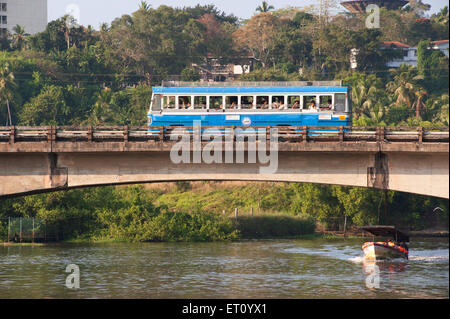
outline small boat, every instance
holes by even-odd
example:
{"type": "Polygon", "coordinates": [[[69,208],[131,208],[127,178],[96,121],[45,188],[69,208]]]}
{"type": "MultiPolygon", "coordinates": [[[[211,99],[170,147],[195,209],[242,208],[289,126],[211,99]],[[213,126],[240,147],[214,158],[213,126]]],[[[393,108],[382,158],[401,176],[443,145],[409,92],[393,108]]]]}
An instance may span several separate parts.
{"type": "Polygon", "coordinates": [[[396,229],[394,226],[367,226],[360,229],[370,233],[375,237],[389,237],[390,239],[384,242],[369,242],[365,243],[362,247],[363,252],[366,259],[373,260],[397,258],[403,258],[408,260],[409,249],[406,243],[409,242],[409,236],[396,229]]]}

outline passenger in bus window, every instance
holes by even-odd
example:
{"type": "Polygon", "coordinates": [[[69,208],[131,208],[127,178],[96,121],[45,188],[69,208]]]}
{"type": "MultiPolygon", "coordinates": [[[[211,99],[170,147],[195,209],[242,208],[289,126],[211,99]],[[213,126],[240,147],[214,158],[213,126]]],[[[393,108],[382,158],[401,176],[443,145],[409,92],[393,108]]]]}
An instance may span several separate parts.
{"type": "Polygon", "coordinates": [[[233,101],[230,107],[230,109],[236,109],[236,103],[234,102],[233,101]]]}
{"type": "Polygon", "coordinates": [[[316,111],[317,111],[317,109],[316,102],[313,100],[312,99],[309,107],[309,110],[316,111]]]}
{"type": "Polygon", "coordinates": [[[332,100],[330,98],[328,101],[328,110],[333,110],[332,100]]]}
{"type": "Polygon", "coordinates": [[[298,100],[296,100],[293,105],[292,108],[295,109],[300,109],[300,104],[298,100]]]}
{"type": "Polygon", "coordinates": [[[262,109],[268,109],[269,108],[268,103],[265,99],[263,102],[262,109]]]}

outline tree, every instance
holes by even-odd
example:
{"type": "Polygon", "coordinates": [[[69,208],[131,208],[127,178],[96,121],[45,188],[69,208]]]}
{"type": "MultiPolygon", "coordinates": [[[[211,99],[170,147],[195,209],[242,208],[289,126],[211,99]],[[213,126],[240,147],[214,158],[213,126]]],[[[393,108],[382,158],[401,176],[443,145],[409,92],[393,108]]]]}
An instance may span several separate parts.
{"type": "Polygon", "coordinates": [[[276,8],[273,7],[275,6],[270,5],[265,1],[263,1],[261,5],[256,8],[256,11],[262,13],[266,13],[276,8]]]}
{"type": "Polygon", "coordinates": [[[139,6],[139,10],[143,10],[146,11],[150,10],[151,6],[152,5],[146,2],[148,1],[141,1],[140,5],[139,6]]]}
{"type": "Polygon", "coordinates": [[[416,110],[416,117],[419,118],[422,111],[422,107],[424,107],[424,99],[428,94],[424,88],[416,82],[424,77],[417,76],[417,72],[412,66],[402,65],[399,69],[394,72],[394,77],[393,81],[389,82],[387,86],[389,92],[393,93],[396,98],[395,105],[399,106],[403,105],[407,106],[416,110]]]}
{"type": "Polygon", "coordinates": [[[431,16],[431,20],[434,21],[434,22],[448,27],[449,21],[449,13],[448,6],[446,6],[440,10],[441,11],[436,14],[434,14],[431,16]]]}
{"type": "Polygon", "coordinates": [[[204,27],[202,39],[206,47],[207,53],[212,55],[217,58],[231,56],[233,47],[232,42],[232,34],[234,30],[227,30],[224,26],[228,23],[222,23],[211,13],[207,13],[197,20],[197,21],[201,23],[204,27]]]}
{"type": "Polygon", "coordinates": [[[401,65],[399,69],[394,72],[394,79],[386,85],[390,93],[393,93],[396,98],[395,104],[398,106],[405,105],[411,107],[413,104],[415,97],[415,90],[416,88],[414,78],[416,76],[416,72],[412,66],[405,65],[401,65]]]}
{"type": "Polygon", "coordinates": [[[31,101],[25,104],[20,115],[21,124],[37,126],[44,125],[62,125],[67,124],[67,120],[65,116],[69,113],[69,109],[65,101],[64,92],[61,87],[53,85],[46,85],[38,96],[31,99],[31,101]]]}
{"type": "Polygon", "coordinates": [[[362,73],[356,73],[353,75],[345,79],[345,82],[350,84],[352,87],[352,92],[353,110],[357,118],[365,115],[366,117],[374,119],[378,123],[382,121],[388,102],[384,86],[381,80],[372,74],[367,76],[362,73]]]}
{"type": "Polygon", "coordinates": [[[236,31],[233,35],[233,39],[236,47],[242,49],[242,51],[252,54],[262,64],[263,68],[270,64],[274,65],[274,58],[273,54],[276,45],[278,28],[280,20],[269,13],[262,13],[252,17],[247,24],[236,31]]]}
{"type": "Polygon", "coordinates": [[[13,90],[16,86],[14,74],[10,70],[9,64],[7,63],[0,67],[0,103],[5,103],[7,107],[7,112],[8,114],[6,126],[7,125],[13,126],[11,110],[10,107],[10,102],[13,96],[13,90]]]}
{"type": "Polygon", "coordinates": [[[448,68],[448,58],[439,50],[433,50],[429,41],[420,41],[417,50],[417,68],[418,72],[421,77],[420,84],[425,87],[430,91],[442,92],[443,91],[448,91],[448,79],[449,75],[448,68]]]}
{"type": "Polygon", "coordinates": [[[449,126],[449,109],[450,111],[449,102],[449,94],[444,94],[435,99],[429,99],[427,102],[427,108],[428,110],[433,112],[434,114],[432,121],[442,123],[442,125],[449,126]]]}
{"type": "Polygon", "coordinates": [[[199,81],[200,79],[200,75],[195,69],[191,68],[185,68],[181,73],[181,80],[183,81],[192,82],[199,81]]]}
{"type": "Polygon", "coordinates": [[[426,105],[424,102],[424,101],[428,95],[427,91],[424,89],[420,87],[419,86],[417,90],[415,93],[415,101],[412,106],[416,111],[416,118],[421,118],[422,113],[426,106],[426,105]]]}
{"type": "Polygon", "coordinates": [[[19,25],[16,25],[13,29],[12,39],[11,46],[12,48],[17,50],[21,50],[25,49],[25,47],[27,40],[27,36],[29,36],[30,35],[26,33],[24,28],[19,25]]]}

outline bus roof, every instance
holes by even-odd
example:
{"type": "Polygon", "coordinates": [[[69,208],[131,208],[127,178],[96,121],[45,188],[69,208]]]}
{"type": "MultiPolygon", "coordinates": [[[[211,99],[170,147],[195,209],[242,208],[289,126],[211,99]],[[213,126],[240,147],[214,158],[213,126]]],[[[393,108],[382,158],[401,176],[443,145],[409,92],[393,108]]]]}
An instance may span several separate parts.
{"type": "Polygon", "coordinates": [[[211,87],[204,87],[200,86],[196,87],[161,87],[153,87],[153,93],[160,94],[250,94],[263,93],[268,94],[287,93],[285,94],[304,93],[348,93],[348,87],[336,86],[257,86],[259,87],[247,86],[221,87],[217,86],[211,87]]]}

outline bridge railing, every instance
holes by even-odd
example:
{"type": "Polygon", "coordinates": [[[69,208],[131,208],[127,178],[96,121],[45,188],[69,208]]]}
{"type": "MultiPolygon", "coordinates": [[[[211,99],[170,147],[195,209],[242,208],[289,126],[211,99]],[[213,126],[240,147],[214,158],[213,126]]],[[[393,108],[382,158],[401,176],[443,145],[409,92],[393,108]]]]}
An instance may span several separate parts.
{"type": "MultiPolygon", "coordinates": [[[[112,126],[92,127],[52,126],[34,127],[18,126],[16,127],[0,127],[0,143],[33,142],[103,142],[114,141],[118,142],[159,141],[168,141],[174,132],[181,138],[183,135],[192,137],[195,127],[158,127],[112,126]]],[[[449,143],[449,127],[308,127],[278,126],[276,127],[256,127],[250,128],[256,131],[261,130],[266,133],[266,138],[270,139],[271,129],[277,128],[279,141],[284,142],[320,141],[337,142],[356,142],[360,141],[392,143],[396,142],[449,143]]],[[[247,127],[202,127],[201,134],[231,134],[236,136],[244,131],[248,136],[249,131],[247,127]]]]}

